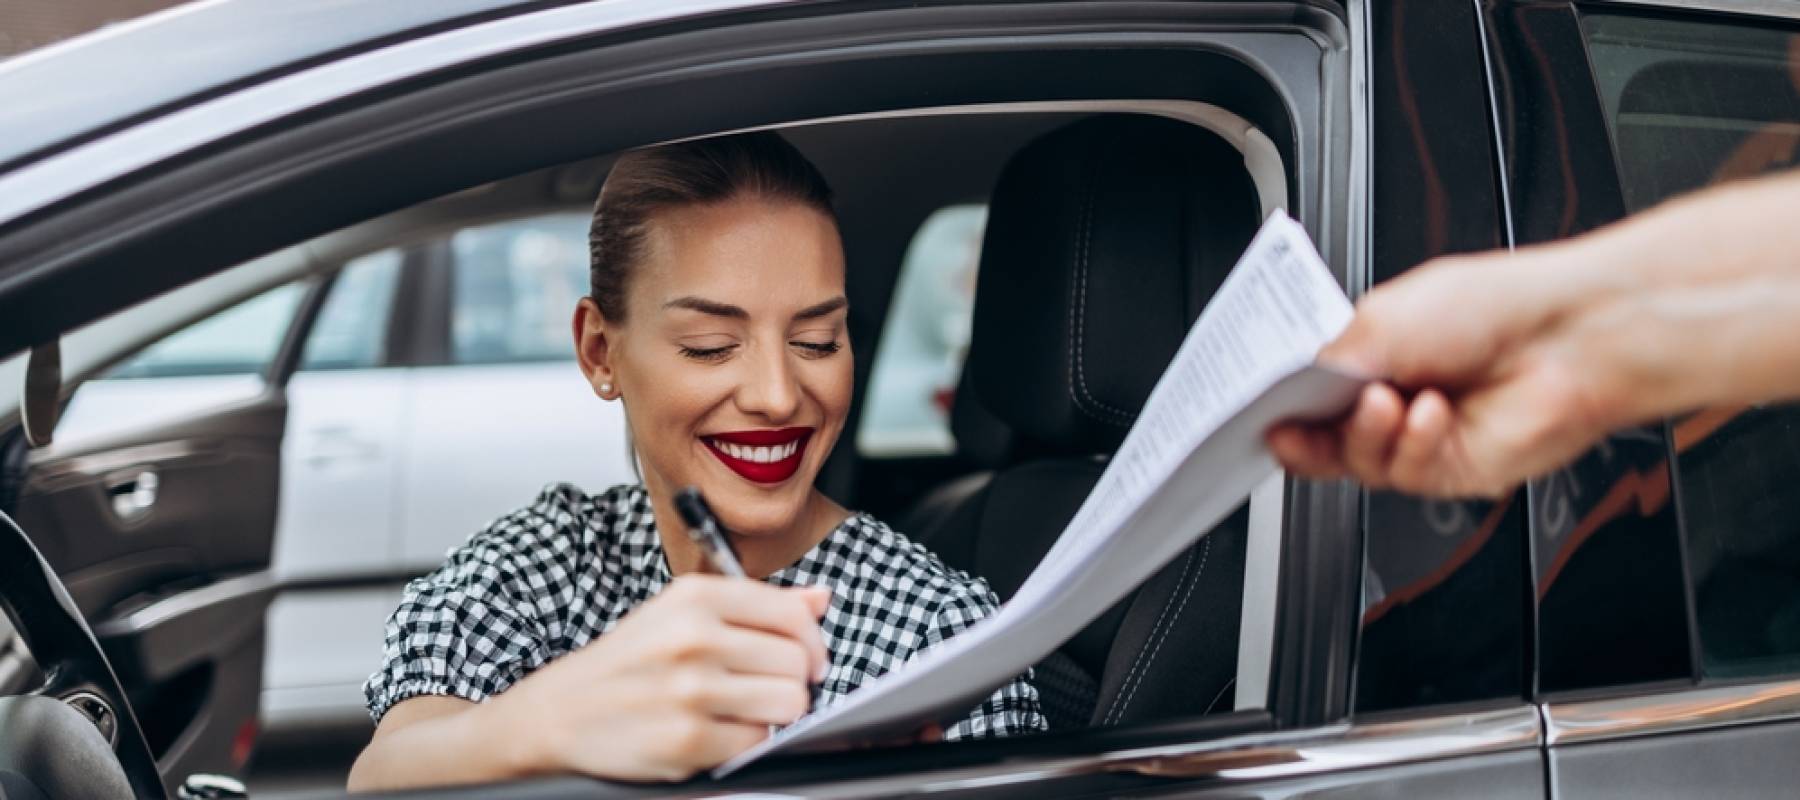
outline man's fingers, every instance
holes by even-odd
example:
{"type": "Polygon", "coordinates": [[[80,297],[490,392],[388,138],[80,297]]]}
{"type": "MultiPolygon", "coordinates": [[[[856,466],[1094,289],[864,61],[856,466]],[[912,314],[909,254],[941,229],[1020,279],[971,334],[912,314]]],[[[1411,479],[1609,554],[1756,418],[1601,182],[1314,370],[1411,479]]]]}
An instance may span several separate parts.
{"type": "Polygon", "coordinates": [[[1394,441],[1402,421],[1404,405],[1394,388],[1381,383],[1372,383],[1365,388],[1349,418],[1343,422],[1343,458],[1351,474],[1370,488],[1380,488],[1388,484],[1387,468],[1394,441]]]}
{"type": "Polygon", "coordinates": [[[1416,492],[1441,491],[1441,484],[1446,470],[1442,460],[1444,445],[1454,421],[1454,414],[1448,399],[1440,392],[1428,389],[1420,392],[1407,409],[1388,469],[1393,486],[1403,491],[1416,492]]]}
{"type": "Polygon", "coordinates": [[[1287,423],[1271,429],[1266,440],[1272,454],[1290,473],[1306,478],[1328,478],[1340,476],[1345,472],[1337,428],[1301,423],[1287,423]]]}

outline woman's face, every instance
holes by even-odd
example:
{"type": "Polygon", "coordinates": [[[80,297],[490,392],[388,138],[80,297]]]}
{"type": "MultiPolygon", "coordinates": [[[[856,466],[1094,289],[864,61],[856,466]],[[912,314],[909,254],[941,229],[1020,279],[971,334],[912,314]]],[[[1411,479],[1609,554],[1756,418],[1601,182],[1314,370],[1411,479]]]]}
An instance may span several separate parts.
{"type": "MultiPolygon", "coordinates": [[[[648,489],[665,499],[684,486],[698,485],[725,526],[748,537],[790,531],[807,508],[816,474],[841,432],[852,394],[852,359],[847,333],[843,251],[836,226],[827,215],[796,201],[741,196],[723,202],[664,210],[652,217],[643,258],[626,284],[626,321],[599,320],[600,348],[577,325],[591,382],[613,384],[613,395],[623,400],[648,489]]],[[[591,307],[584,315],[596,321],[600,315],[591,307]]]]}

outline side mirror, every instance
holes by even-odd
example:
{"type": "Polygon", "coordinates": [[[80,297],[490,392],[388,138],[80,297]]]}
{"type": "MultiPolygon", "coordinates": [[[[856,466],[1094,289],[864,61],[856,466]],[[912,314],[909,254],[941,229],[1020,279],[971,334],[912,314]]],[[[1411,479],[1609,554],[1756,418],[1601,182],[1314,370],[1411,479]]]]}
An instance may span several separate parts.
{"type": "Polygon", "coordinates": [[[61,411],[62,375],[61,371],[60,340],[53,340],[48,343],[34,347],[28,357],[20,413],[27,444],[35,449],[49,445],[61,411]]]}

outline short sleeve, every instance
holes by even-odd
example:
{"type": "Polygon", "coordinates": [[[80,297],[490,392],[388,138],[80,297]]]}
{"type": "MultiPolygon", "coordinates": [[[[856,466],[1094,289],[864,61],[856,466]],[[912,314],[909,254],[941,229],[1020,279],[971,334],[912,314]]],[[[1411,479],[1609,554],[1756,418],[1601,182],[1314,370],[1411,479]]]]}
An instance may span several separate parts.
{"type": "Polygon", "coordinates": [[[500,519],[450,554],[443,567],[406,585],[400,603],[386,623],[383,662],[363,687],[370,715],[377,724],[395,703],[419,695],[448,695],[480,702],[500,693],[552,657],[545,624],[538,616],[528,576],[534,574],[528,549],[539,543],[533,529],[553,523],[528,509],[500,519]]]}
{"type": "MultiPolygon", "coordinates": [[[[1040,709],[1038,694],[1031,683],[1032,673],[1029,669],[992,694],[966,717],[945,730],[944,737],[947,741],[1023,734],[1047,730],[1048,724],[1040,709]]],[[[998,608],[998,599],[984,583],[978,580],[963,586],[962,590],[946,598],[939,608],[927,633],[927,649],[960,633],[998,608]]]]}

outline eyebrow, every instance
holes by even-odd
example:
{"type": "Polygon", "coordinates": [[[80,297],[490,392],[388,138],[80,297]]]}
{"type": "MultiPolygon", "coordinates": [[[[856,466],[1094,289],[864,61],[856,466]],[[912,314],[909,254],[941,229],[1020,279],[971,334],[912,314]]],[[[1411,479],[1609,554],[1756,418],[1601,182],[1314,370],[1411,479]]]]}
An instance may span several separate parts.
{"type": "MultiPolygon", "coordinates": [[[[748,319],[749,315],[747,311],[740,307],[695,296],[684,296],[670,301],[664,304],[665,309],[678,308],[691,310],[710,315],[736,319],[748,319]]],[[[848,306],[847,298],[840,295],[800,310],[794,315],[793,320],[809,320],[822,317],[848,306]]]]}

